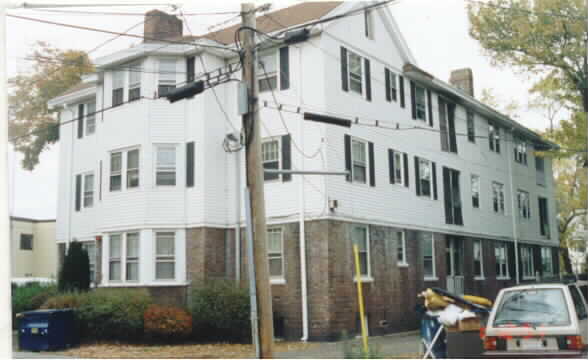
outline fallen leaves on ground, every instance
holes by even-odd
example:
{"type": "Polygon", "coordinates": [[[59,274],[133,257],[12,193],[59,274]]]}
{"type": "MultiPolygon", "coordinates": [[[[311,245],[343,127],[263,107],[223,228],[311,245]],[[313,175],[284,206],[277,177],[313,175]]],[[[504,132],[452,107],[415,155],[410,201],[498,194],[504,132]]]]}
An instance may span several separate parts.
{"type": "MultiPolygon", "coordinates": [[[[254,347],[250,344],[230,344],[226,343],[204,344],[160,345],[141,345],[117,343],[101,343],[99,344],[83,344],[76,348],[71,349],[59,353],[60,355],[69,356],[77,358],[254,358],[254,347]]],[[[299,351],[305,350],[317,345],[312,343],[290,342],[278,342],[274,344],[274,352],[299,351]]]]}

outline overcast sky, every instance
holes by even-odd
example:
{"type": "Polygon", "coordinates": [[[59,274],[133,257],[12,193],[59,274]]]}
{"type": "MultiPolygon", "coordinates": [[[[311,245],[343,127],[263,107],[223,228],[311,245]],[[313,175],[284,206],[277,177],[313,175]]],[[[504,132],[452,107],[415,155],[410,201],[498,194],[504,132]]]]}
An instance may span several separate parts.
{"type": "MultiPolygon", "coordinates": [[[[420,67],[443,80],[448,80],[450,70],[469,66],[473,70],[476,97],[485,88],[493,88],[500,101],[508,102],[513,99],[518,101],[523,107],[519,121],[532,129],[544,129],[548,122],[540,113],[524,110],[529,100],[528,93],[531,81],[509,70],[492,67],[488,58],[483,56],[480,46],[468,34],[468,23],[465,0],[400,0],[389,6],[398,25],[420,67]]],[[[10,207],[12,215],[36,218],[54,218],[56,213],[58,174],[58,156],[59,144],[53,146],[41,156],[41,163],[32,173],[20,167],[21,155],[11,152],[9,156],[10,190],[10,207]]],[[[88,50],[113,37],[111,35],[31,22],[12,18],[7,18],[8,75],[12,76],[28,70],[30,62],[23,60],[35,42],[43,41],[59,48],[88,50]]],[[[67,14],[53,13],[37,10],[13,10],[8,13],[55,21],[122,32],[143,20],[141,16],[67,14]]],[[[239,1],[188,1],[181,9],[186,13],[240,11],[239,1]]],[[[188,16],[189,28],[195,34],[207,32],[209,26],[224,22],[236,16],[231,14],[218,15],[188,16]]],[[[165,6],[92,8],[70,8],[64,11],[98,11],[141,13],[156,7],[165,10],[172,10],[165,6]]],[[[105,55],[141,41],[137,39],[121,37],[91,54],[92,58],[105,55]]],[[[296,1],[272,2],[274,9],[301,2],[296,1]]],[[[142,35],[143,28],[140,24],[131,33],[142,35]]],[[[185,25],[183,33],[189,33],[185,25]]]]}

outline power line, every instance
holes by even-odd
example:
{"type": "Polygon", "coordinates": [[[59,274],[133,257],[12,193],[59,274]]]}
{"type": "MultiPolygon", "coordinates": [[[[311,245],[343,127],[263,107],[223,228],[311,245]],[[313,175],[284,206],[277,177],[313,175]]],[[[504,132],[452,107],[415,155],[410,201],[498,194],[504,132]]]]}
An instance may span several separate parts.
{"type": "MultiPolygon", "coordinates": [[[[35,9],[35,11],[43,12],[47,13],[64,14],[91,15],[118,16],[148,16],[150,17],[167,16],[166,14],[149,14],[145,13],[123,12],[94,11],[70,10],[48,9],[35,9]]],[[[240,14],[240,11],[219,11],[217,12],[202,12],[188,13],[182,14],[185,16],[204,16],[225,15],[240,14]]]]}
{"type": "Polygon", "coordinates": [[[58,22],[34,18],[17,15],[9,14],[6,16],[10,17],[30,21],[71,28],[81,30],[97,32],[130,37],[145,40],[157,42],[164,42],[170,44],[183,45],[187,45],[196,47],[211,48],[226,50],[235,52],[237,51],[225,46],[220,46],[204,44],[199,44],[188,42],[176,40],[162,39],[147,37],[141,35],[131,34],[127,34],[108,30],[78,25],[62,23],[58,22]]]}

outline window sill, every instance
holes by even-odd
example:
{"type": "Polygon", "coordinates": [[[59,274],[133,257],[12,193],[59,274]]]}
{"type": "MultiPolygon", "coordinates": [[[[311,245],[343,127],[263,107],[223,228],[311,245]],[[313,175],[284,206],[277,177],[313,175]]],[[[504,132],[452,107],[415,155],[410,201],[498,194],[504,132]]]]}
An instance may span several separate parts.
{"type": "Polygon", "coordinates": [[[500,276],[496,277],[496,280],[506,281],[511,280],[510,276],[500,276]]]}
{"type": "Polygon", "coordinates": [[[538,279],[534,276],[523,276],[523,278],[521,279],[526,280],[536,280],[538,279]]]}
{"type": "Polygon", "coordinates": [[[270,278],[270,284],[273,285],[284,285],[286,284],[286,280],[283,278],[270,278]]]}
{"type": "Polygon", "coordinates": [[[399,262],[401,263],[397,263],[397,267],[401,267],[405,268],[409,266],[409,264],[405,262],[399,262]]]}
{"type": "Polygon", "coordinates": [[[162,281],[160,282],[156,280],[147,283],[131,282],[120,282],[122,281],[114,282],[108,282],[104,284],[99,285],[99,287],[161,287],[182,286],[186,286],[190,283],[186,282],[162,281]]]}
{"type": "Polygon", "coordinates": [[[475,279],[473,280],[478,281],[482,281],[486,280],[484,276],[477,276],[473,278],[475,279]]]}
{"type": "Polygon", "coordinates": [[[439,279],[439,278],[435,276],[436,277],[426,277],[425,276],[424,281],[438,281],[439,279]]]}
{"type": "MultiPolygon", "coordinates": [[[[370,283],[374,281],[374,278],[370,276],[361,276],[360,279],[361,282],[364,283],[370,283]]],[[[354,281],[356,284],[358,280],[357,277],[354,277],[354,281]]]]}

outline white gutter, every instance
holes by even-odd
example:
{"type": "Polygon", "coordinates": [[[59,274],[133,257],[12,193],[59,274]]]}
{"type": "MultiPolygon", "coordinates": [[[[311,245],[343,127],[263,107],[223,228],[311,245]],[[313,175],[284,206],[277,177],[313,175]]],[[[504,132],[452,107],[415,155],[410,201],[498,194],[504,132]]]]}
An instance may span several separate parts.
{"type": "Polygon", "coordinates": [[[511,197],[512,220],[513,236],[515,251],[515,268],[516,284],[520,284],[519,269],[519,261],[518,230],[517,222],[518,212],[515,206],[515,197],[513,181],[512,166],[512,162],[511,155],[514,148],[514,128],[510,128],[510,140],[505,137],[505,144],[508,166],[508,172],[510,189],[511,197]],[[510,141],[510,147],[508,145],[510,141]]]}
{"type": "MultiPolygon", "coordinates": [[[[305,234],[305,204],[304,175],[300,175],[299,178],[299,239],[301,275],[301,293],[302,315],[302,326],[303,334],[301,341],[308,341],[308,303],[307,294],[308,290],[307,281],[306,243],[305,234]]],[[[304,151],[304,138],[303,134],[304,128],[304,121],[300,118],[298,122],[299,139],[299,143],[302,151],[300,152],[299,157],[300,159],[299,170],[304,170],[304,156],[301,152],[304,151]]],[[[298,47],[299,67],[299,87],[298,91],[300,104],[303,104],[302,69],[302,46],[298,47]]]]}

